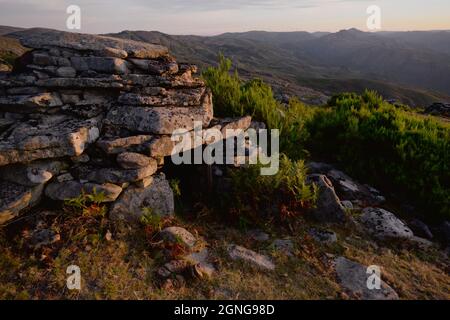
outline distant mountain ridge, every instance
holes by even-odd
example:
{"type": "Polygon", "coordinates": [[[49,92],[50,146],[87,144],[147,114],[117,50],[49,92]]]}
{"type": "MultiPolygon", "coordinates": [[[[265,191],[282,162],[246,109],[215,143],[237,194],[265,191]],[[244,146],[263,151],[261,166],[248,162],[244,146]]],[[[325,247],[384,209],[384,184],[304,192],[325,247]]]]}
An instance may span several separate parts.
{"type": "MultiPolygon", "coordinates": [[[[341,91],[353,91],[360,92],[366,88],[378,90],[386,99],[396,100],[414,106],[426,107],[434,102],[450,102],[450,31],[387,32],[369,33],[354,29],[349,29],[334,33],[320,32],[313,33],[303,32],[276,32],[254,31],[239,33],[226,33],[216,36],[170,35],[155,31],[124,31],[107,35],[116,37],[160,44],[168,47],[178,60],[196,64],[203,68],[217,63],[219,52],[232,59],[239,72],[244,78],[261,77],[273,86],[275,91],[283,94],[300,96],[304,101],[319,105],[328,96],[341,91]]],[[[0,34],[32,32],[32,29],[24,30],[17,28],[0,26],[0,34]]]]}
{"type": "Polygon", "coordinates": [[[332,33],[282,32],[272,32],[256,31],[241,33],[227,33],[213,37],[193,36],[173,36],[158,32],[136,31],[125,31],[109,35],[142,41],[160,43],[168,47],[178,59],[195,62],[201,66],[212,65],[216,63],[219,51],[231,58],[242,74],[261,76],[270,82],[277,82],[277,77],[288,81],[294,86],[305,86],[323,92],[328,95],[341,91],[353,89],[360,92],[363,83],[370,89],[376,89],[388,99],[395,99],[408,104],[425,106],[435,101],[450,101],[450,31],[429,31],[430,38],[423,36],[428,32],[395,32],[373,33],[363,32],[356,29],[350,29],[332,33]]]}
{"type": "Polygon", "coordinates": [[[25,30],[25,28],[15,27],[8,26],[4,26],[0,25],[0,35],[4,35],[6,34],[25,30]]]}

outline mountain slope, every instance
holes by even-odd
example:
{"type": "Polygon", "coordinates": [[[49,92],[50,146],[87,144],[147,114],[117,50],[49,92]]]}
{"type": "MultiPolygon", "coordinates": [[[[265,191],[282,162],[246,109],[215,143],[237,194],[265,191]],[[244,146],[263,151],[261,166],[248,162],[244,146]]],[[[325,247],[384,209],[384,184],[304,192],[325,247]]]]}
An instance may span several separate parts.
{"type": "Polygon", "coordinates": [[[14,27],[8,26],[4,26],[0,25],[0,35],[5,35],[9,33],[25,30],[24,28],[14,27]]]}
{"type": "Polygon", "coordinates": [[[383,37],[373,33],[367,33],[352,29],[324,36],[304,43],[298,49],[300,53],[299,58],[306,56],[312,59],[313,64],[331,67],[347,68],[354,73],[360,73],[366,79],[384,80],[400,84],[439,91],[450,95],[450,55],[438,52],[396,40],[395,38],[383,37]]]}
{"type": "MultiPolygon", "coordinates": [[[[305,86],[328,94],[332,94],[343,90],[360,91],[363,85],[370,89],[377,89],[386,99],[393,99],[416,106],[423,106],[439,100],[450,101],[450,56],[445,53],[445,45],[439,50],[429,50],[430,44],[421,45],[420,37],[408,37],[415,39],[408,42],[404,33],[377,34],[367,33],[354,29],[332,33],[282,32],[265,32],[257,31],[242,33],[228,33],[212,37],[190,36],[172,36],[158,32],[136,31],[123,31],[112,36],[162,44],[166,45],[179,59],[196,63],[201,67],[215,65],[220,52],[232,59],[241,74],[245,76],[260,76],[270,83],[275,84],[283,80],[287,81],[294,87],[304,88],[305,86]]],[[[439,37],[447,37],[450,44],[450,33],[442,32],[439,37]]]]}
{"type": "MultiPolygon", "coordinates": [[[[360,92],[366,88],[376,90],[387,99],[392,99],[415,106],[426,106],[437,101],[450,101],[450,31],[412,32],[390,32],[368,33],[353,29],[335,33],[273,32],[256,31],[240,33],[226,33],[221,35],[208,37],[190,35],[176,36],[154,31],[123,31],[112,36],[165,45],[181,61],[198,64],[201,68],[217,64],[219,52],[232,59],[234,64],[243,78],[261,77],[273,86],[275,92],[281,96],[297,96],[307,103],[322,104],[329,95],[343,91],[355,91],[360,92]]],[[[31,29],[23,30],[19,28],[0,26],[0,33],[31,33],[31,29]]],[[[0,47],[4,50],[16,45],[3,42],[0,47]]]]}
{"type": "Polygon", "coordinates": [[[12,67],[15,59],[25,53],[27,49],[22,46],[19,41],[6,37],[0,36],[0,71],[9,71],[12,67]]]}
{"type": "Polygon", "coordinates": [[[450,54],[450,31],[445,30],[443,31],[421,31],[399,32],[383,32],[377,33],[381,36],[388,38],[395,39],[400,42],[407,44],[421,47],[429,50],[446,54],[450,54]]]}

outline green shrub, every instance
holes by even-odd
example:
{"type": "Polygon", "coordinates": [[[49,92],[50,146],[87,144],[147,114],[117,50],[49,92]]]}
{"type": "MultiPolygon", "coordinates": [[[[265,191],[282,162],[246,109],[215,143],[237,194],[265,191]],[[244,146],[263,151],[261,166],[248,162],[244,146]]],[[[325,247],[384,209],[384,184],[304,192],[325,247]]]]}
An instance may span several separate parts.
{"type": "Polygon", "coordinates": [[[230,59],[226,59],[222,54],[219,58],[219,65],[216,67],[209,67],[202,75],[206,83],[213,93],[214,110],[216,115],[221,117],[251,115],[257,120],[266,122],[272,128],[278,128],[281,117],[278,103],[273,97],[271,87],[265,84],[260,79],[254,79],[247,82],[240,81],[237,71],[231,74],[232,63],[230,59]]]}
{"type": "Polygon", "coordinates": [[[417,205],[432,218],[450,217],[450,131],[448,125],[435,119],[412,113],[403,108],[400,109],[386,102],[374,92],[368,91],[361,96],[354,94],[343,94],[333,97],[329,102],[329,108],[316,112],[308,122],[307,129],[310,133],[309,145],[314,152],[337,161],[350,173],[396,194],[417,205]]]}
{"type": "Polygon", "coordinates": [[[83,216],[100,217],[104,217],[106,214],[106,207],[102,204],[105,200],[105,196],[103,192],[98,193],[95,188],[91,193],[86,193],[83,189],[83,191],[78,197],[64,200],[64,205],[69,208],[73,208],[77,212],[81,212],[83,216]]]}
{"type": "Polygon", "coordinates": [[[215,115],[223,117],[234,117],[238,116],[251,115],[254,120],[265,122],[269,129],[276,129],[280,130],[280,147],[283,152],[290,156],[294,156],[297,158],[303,155],[305,150],[301,146],[308,136],[305,126],[306,120],[311,117],[314,112],[314,108],[308,107],[296,99],[292,99],[288,106],[283,105],[274,98],[271,87],[259,79],[255,79],[245,82],[240,80],[237,71],[231,73],[232,62],[221,55],[218,67],[209,67],[202,75],[207,85],[212,89],[215,115]]]}
{"type": "Polygon", "coordinates": [[[143,213],[141,217],[140,216],[140,221],[146,228],[150,228],[153,232],[158,232],[162,230],[164,223],[163,225],[163,220],[161,216],[159,215],[154,213],[154,211],[150,208],[143,208],[143,213]]]}
{"type": "MultiPolygon", "coordinates": [[[[241,81],[236,71],[231,73],[232,62],[221,55],[218,67],[210,67],[204,72],[203,76],[208,86],[212,89],[215,111],[218,116],[235,116],[252,115],[255,120],[266,122],[269,129],[280,129],[280,151],[293,160],[305,158],[311,150],[316,157],[338,162],[346,171],[363,181],[382,188],[387,192],[397,195],[417,206],[432,218],[450,218],[450,125],[435,118],[422,116],[406,106],[394,106],[386,102],[375,92],[367,91],[363,94],[345,93],[332,97],[325,107],[309,107],[293,98],[287,107],[276,101],[270,88],[260,80],[241,81]]],[[[259,167],[254,167],[241,174],[242,190],[256,203],[265,203],[259,199],[266,200],[275,195],[270,191],[277,182],[259,176],[259,167]]]]}
{"type": "Polygon", "coordinates": [[[310,207],[316,202],[316,186],[306,183],[307,173],[307,169],[303,161],[293,161],[283,154],[280,160],[280,167],[278,173],[273,176],[269,176],[267,183],[269,183],[276,190],[278,190],[300,203],[302,207],[310,207]]]}
{"type": "Polygon", "coordinates": [[[11,68],[13,68],[14,65],[16,60],[18,57],[14,53],[8,52],[0,52],[0,63],[3,63],[7,65],[11,68]]]}
{"type": "Polygon", "coordinates": [[[169,182],[171,188],[173,192],[175,198],[179,198],[181,196],[181,192],[180,181],[179,179],[171,179],[169,182]]]}
{"type": "Polygon", "coordinates": [[[240,220],[242,215],[252,220],[256,220],[269,217],[282,218],[286,218],[283,214],[281,207],[285,206],[292,215],[297,215],[314,206],[317,194],[316,186],[306,183],[306,179],[307,171],[303,161],[293,161],[283,154],[280,160],[280,168],[277,174],[272,176],[261,176],[260,171],[261,165],[253,165],[230,172],[232,183],[232,195],[233,201],[227,204],[231,203],[232,209],[240,214],[240,220]]]}

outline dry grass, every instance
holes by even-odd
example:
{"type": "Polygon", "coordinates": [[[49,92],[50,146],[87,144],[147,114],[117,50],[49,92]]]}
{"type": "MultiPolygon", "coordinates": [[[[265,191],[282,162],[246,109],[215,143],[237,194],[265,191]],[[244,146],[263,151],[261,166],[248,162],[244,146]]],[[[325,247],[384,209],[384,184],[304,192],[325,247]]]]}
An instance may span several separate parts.
{"type": "Polygon", "coordinates": [[[1,237],[0,266],[0,299],[7,299],[303,299],[335,299],[346,298],[337,282],[329,262],[331,255],[342,255],[366,265],[376,264],[382,266],[384,280],[396,290],[402,299],[450,299],[450,276],[445,270],[447,261],[435,249],[427,252],[379,248],[369,239],[356,235],[345,228],[337,229],[339,243],[329,246],[316,244],[306,233],[310,226],[300,218],[288,229],[281,227],[267,229],[272,239],[288,237],[293,240],[295,247],[294,256],[289,258],[270,249],[270,241],[261,243],[252,241],[240,230],[216,222],[211,216],[191,222],[174,219],[169,223],[184,227],[208,243],[211,259],[218,271],[211,280],[198,280],[187,278],[185,284],[177,288],[161,288],[155,277],[155,270],[163,263],[162,254],[148,243],[144,228],[136,227],[131,230],[112,226],[100,219],[87,229],[81,224],[74,224],[80,217],[69,216],[55,220],[60,224],[51,226],[60,230],[62,237],[60,243],[38,251],[30,251],[21,236],[6,241],[5,229],[1,237]],[[235,243],[271,256],[277,267],[275,272],[264,271],[240,262],[231,261],[224,250],[229,243],[235,243]],[[69,291],[66,287],[66,268],[70,265],[79,265],[83,281],[81,291],[69,291]],[[109,242],[102,235],[105,229],[112,229],[113,239],[109,242]],[[65,226],[70,224],[75,240],[66,238],[63,234],[68,232],[65,226]]]}
{"type": "Polygon", "coordinates": [[[382,267],[382,279],[394,288],[402,299],[450,299],[450,278],[444,261],[440,261],[444,257],[439,257],[439,253],[432,250],[428,252],[413,252],[406,250],[397,251],[388,249],[374,250],[352,246],[346,251],[346,255],[352,259],[366,265],[378,265],[382,267]]]}
{"type": "Polygon", "coordinates": [[[14,60],[24,54],[28,49],[22,46],[19,41],[14,39],[1,36],[0,37],[0,61],[4,63],[10,67],[12,67],[14,63],[14,60]]]}

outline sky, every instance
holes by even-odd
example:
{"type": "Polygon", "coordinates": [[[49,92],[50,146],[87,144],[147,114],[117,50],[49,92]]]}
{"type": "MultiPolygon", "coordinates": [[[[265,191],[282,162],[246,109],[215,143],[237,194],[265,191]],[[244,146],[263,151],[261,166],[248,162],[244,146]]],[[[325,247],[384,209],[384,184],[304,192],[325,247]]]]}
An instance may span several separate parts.
{"type": "Polygon", "coordinates": [[[430,30],[450,30],[450,0],[444,0],[238,0],[99,0],[95,1],[83,0],[0,0],[0,25],[23,27],[45,27],[66,30],[66,21],[68,17],[66,10],[69,5],[78,5],[81,10],[81,29],[76,32],[96,33],[118,32],[124,30],[155,30],[171,34],[187,34],[212,35],[228,32],[240,32],[254,30],[277,31],[335,31],[351,28],[367,30],[366,22],[369,16],[366,11],[369,6],[376,5],[381,8],[381,31],[430,30]]]}

